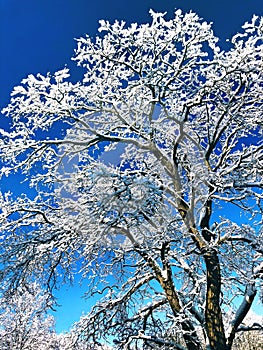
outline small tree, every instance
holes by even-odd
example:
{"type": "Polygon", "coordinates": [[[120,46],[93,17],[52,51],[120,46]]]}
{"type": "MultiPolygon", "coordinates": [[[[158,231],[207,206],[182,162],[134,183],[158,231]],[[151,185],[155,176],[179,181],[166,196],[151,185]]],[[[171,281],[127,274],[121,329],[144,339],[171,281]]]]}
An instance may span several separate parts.
{"type": "Polygon", "coordinates": [[[263,317],[253,313],[248,313],[243,323],[240,327],[240,335],[238,331],[236,338],[233,343],[233,349],[236,350],[258,350],[262,349],[263,339],[263,317]],[[242,333],[242,329],[246,331],[242,333]]]}
{"type": "Polygon", "coordinates": [[[234,337],[253,302],[262,281],[262,182],[263,156],[262,133],[263,48],[262,41],[263,20],[255,16],[243,26],[243,33],[233,36],[229,51],[220,50],[210,25],[201,21],[195,13],[182,14],[178,9],[173,20],[165,20],[164,15],[152,12],[152,24],[125,26],[124,22],[109,23],[101,20],[99,32],[105,32],[93,40],[88,36],[79,40],[74,60],[86,70],[83,79],[77,83],[68,82],[69,70],[65,68],[52,75],[30,75],[13,91],[11,102],[3,111],[13,119],[11,131],[2,131],[1,148],[3,163],[2,173],[8,180],[16,171],[31,188],[30,194],[18,196],[3,192],[1,220],[3,239],[1,244],[2,278],[9,281],[10,290],[27,280],[40,278],[51,293],[54,287],[78,271],[90,279],[89,293],[101,293],[102,298],[86,317],[82,317],[75,331],[90,344],[100,344],[101,340],[114,340],[116,349],[150,349],[154,348],[199,350],[205,347],[214,350],[231,349],[234,337]],[[182,334],[185,346],[177,343],[177,334],[182,334]]]}
{"type": "Polygon", "coordinates": [[[57,334],[55,330],[55,318],[47,313],[47,309],[50,302],[47,296],[37,283],[32,283],[24,289],[19,287],[14,295],[3,295],[0,301],[0,350],[34,350],[38,349],[45,350],[83,350],[87,348],[83,341],[79,340],[77,335],[72,332],[57,334]]]}
{"type": "Polygon", "coordinates": [[[11,296],[6,296],[1,299],[0,324],[0,349],[5,350],[11,349],[18,350],[34,350],[38,348],[41,349],[57,349],[54,328],[54,320],[52,316],[48,316],[45,311],[46,307],[46,298],[40,288],[36,284],[32,284],[27,290],[18,289],[16,294],[11,296]]]}

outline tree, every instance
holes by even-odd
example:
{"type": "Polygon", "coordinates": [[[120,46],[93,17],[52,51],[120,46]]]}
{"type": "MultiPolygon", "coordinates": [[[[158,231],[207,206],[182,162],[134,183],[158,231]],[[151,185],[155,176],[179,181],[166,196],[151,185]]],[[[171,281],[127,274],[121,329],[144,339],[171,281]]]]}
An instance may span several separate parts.
{"type": "Polygon", "coordinates": [[[47,313],[47,309],[50,302],[47,293],[46,295],[39,285],[35,283],[32,283],[25,288],[18,288],[15,294],[9,295],[2,295],[0,302],[0,350],[33,350],[37,349],[46,350],[85,350],[86,346],[83,341],[79,340],[77,335],[72,332],[57,334],[55,330],[55,318],[47,313]]]}
{"type": "Polygon", "coordinates": [[[262,39],[263,19],[255,16],[243,26],[243,31],[233,37],[227,51],[220,49],[210,26],[192,12],[184,14],[178,9],[173,19],[166,20],[164,14],[151,12],[152,24],[126,26],[124,22],[100,22],[100,33],[94,40],[87,36],[79,39],[74,61],[86,70],[82,80],[76,83],[69,81],[69,69],[65,68],[52,75],[30,75],[13,91],[11,102],[3,111],[12,119],[11,131],[2,131],[1,149],[3,162],[2,175],[6,182],[16,172],[32,190],[27,194],[2,193],[1,220],[3,239],[1,244],[2,278],[9,281],[9,290],[15,290],[19,284],[32,279],[41,280],[50,295],[60,283],[73,279],[76,272],[90,279],[88,294],[101,293],[101,299],[75,327],[75,332],[90,345],[113,340],[115,349],[150,349],[155,348],[199,350],[205,348],[214,350],[231,349],[234,338],[251,306],[262,283],[263,269],[262,252],[262,177],[263,169],[262,120],[262,94],[263,80],[262,39]],[[182,334],[184,345],[178,343],[182,334]]]}
{"type": "Polygon", "coordinates": [[[52,316],[48,316],[45,311],[46,298],[37,284],[33,284],[26,290],[19,289],[15,295],[2,297],[1,301],[0,320],[0,349],[5,350],[12,349],[17,350],[21,350],[25,349],[30,350],[34,350],[38,348],[43,349],[57,349],[56,344],[56,337],[54,327],[54,320],[52,316]]]}
{"type": "Polygon", "coordinates": [[[233,349],[236,350],[245,350],[243,349],[252,350],[259,350],[262,348],[263,338],[262,323],[263,325],[263,319],[262,315],[260,318],[257,314],[249,313],[246,317],[240,330],[245,329],[249,329],[249,331],[247,332],[241,332],[241,334],[237,334],[237,335],[233,343],[233,349]]]}

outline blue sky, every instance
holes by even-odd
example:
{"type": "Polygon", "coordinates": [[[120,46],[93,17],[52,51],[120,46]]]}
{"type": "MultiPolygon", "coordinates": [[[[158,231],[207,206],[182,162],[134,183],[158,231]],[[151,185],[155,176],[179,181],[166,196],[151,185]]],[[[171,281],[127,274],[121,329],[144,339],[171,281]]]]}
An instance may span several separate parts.
{"type": "MultiPolygon", "coordinates": [[[[19,84],[21,80],[29,74],[53,72],[64,67],[66,63],[71,69],[75,65],[71,61],[76,45],[75,39],[86,33],[92,35],[96,34],[99,19],[124,19],[127,23],[136,22],[145,22],[150,20],[149,9],[165,12],[171,17],[176,7],[187,11],[191,9],[196,12],[208,22],[214,22],[214,29],[216,34],[220,39],[223,46],[226,39],[238,31],[243,23],[251,18],[253,14],[263,15],[263,0],[151,0],[71,0],[0,0],[0,109],[7,104],[13,87],[19,84]]],[[[77,320],[83,311],[89,308],[90,302],[79,301],[84,289],[74,288],[64,288],[58,295],[61,306],[56,314],[58,331],[66,330],[72,322],[77,320]]],[[[0,128],[7,122],[0,114],[0,128]]],[[[77,78],[77,71],[75,71],[75,78],[77,78]]]]}
{"type": "Polygon", "coordinates": [[[0,108],[7,103],[13,86],[18,85],[21,80],[30,73],[44,73],[60,69],[64,64],[73,65],[70,60],[74,52],[75,44],[74,38],[78,38],[85,33],[95,35],[99,19],[123,19],[129,22],[144,22],[150,19],[148,12],[150,8],[160,11],[167,11],[171,17],[176,7],[185,10],[192,9],[206,20],[214,22],[214,28],[217,35],[224,40],[239,29],[243,22],[251,17],[253,13],[263,14],[263,0],[222,0],[218,1],[204,0],[128,0],[124,1],[118,0],[44,0],[0,0],[0,75],[1,79],[0,98],[0,108]]]}

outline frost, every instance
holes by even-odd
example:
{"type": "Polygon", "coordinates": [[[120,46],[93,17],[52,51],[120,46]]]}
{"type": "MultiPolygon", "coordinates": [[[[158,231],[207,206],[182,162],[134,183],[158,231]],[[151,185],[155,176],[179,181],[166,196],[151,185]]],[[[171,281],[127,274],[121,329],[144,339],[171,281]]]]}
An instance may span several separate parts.
{"type": "Polygon", "coordinates": [[[56,72],[54,76],[55,78],[56,83],[60,83],[64,80],[70,77],[69,70],[68,68],[64,68],[64,69],[57,72],[56,72]]]}
{"type": "Polygon", "coordinates": [[[99,22],[100,26],[98,30],[99,32],[106,31],[109,29],[109,25],[110,26],[108,21],[103,20],[99,20],[99,22]]]}
{"type": "Polygon", "coordinates": [[[12,96],[20,94],[26,94],[27,92],[25,88],[21,86],[16,86],[16,88],[15,86],[12,92],[11,95],[12,96]]]}

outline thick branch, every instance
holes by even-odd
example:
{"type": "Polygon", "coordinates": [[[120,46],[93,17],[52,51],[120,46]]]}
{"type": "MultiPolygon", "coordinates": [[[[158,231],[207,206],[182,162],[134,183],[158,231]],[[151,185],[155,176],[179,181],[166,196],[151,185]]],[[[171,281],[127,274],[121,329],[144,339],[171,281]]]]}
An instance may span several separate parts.
{"type": "MultiPolygon", "coordinates": [[[[174,315],[177,316],[181,310],[181,306],[180,301],[178,294],[175,289],[172,277],[172,272],[170,266],[168,262],[165,258],[165,254],[169,248],[167,245],[164,245],[162,251],[162,258],[165,270],[161,270],[160,268],[151,256],[144,250],[138,249],[138,253],[142,256],[149,265],[156,275],[156,277],[162,288],[165,293],[168,302],[171,308],[174,315]]],[[[196,332],[194,327],[190,321],[186,319],[181,322],[181,326],[183,330],[183,336],[187,346],[187,350],[200,350],[201,346],[196,332]]]]}
{"type": "Polygon", "coordinates": [[[257,292],[254,284],[249,284],[246,289],[246,292],[243,300],[240,306],[237,311],[234,319],[231,323],[230,328],[228,332],[229,334],[227,339],[227,343],[230,350],[238,328],[244,319],[251,307],[257,292]]]}

